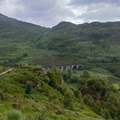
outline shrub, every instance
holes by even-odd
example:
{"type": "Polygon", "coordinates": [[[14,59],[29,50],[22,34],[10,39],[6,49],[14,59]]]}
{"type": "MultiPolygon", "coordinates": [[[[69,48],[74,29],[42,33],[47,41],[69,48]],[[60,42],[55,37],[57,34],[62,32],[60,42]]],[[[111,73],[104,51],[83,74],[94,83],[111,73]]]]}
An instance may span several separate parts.
{"type": "Polygon", "coordinates": [[[89,72],[85,71],[84,70],[82,77],[81,75],[81,79],[86,80],[87,80],[91,77],[90,76],[89,72]]]}
{"type": "Polygon", "coordinates": [[[26,89],[25,92],[26,94],[30,94],[32,91],[32,86],[29,81],[26,85],[26,89]]]}
{"type": "Polygon", "coordinates": [[[100,113],[101,111],[101,116],[107,120],[111,118],[111,117],[107,109],[101,109],[100,113]]]}
{"type": "Polygon", "coordinates": [[[62,82],[62,79],[60,74],[58,70],[54,68],[53,70],[47,72],[47,76],[49,77],[50,81],[49,80],[49,85],[55,89],[58,89],[62,82]]]}
{"type": "Polygon", "coordinates": [[[82,95],[81,91],[77,89],[78,90],[74,91],[74,94],[77,99],[82,99],[82,95]]]}
{"type": "Polygon", "coordinates": [[[7,120],[24,120],[24,118],[21,112],[19,111],[13,110],[7,114],[7,120]]]}
{"type": "Polygon", "coordinates": [[[71,97],[73,97],[72,93],[73,95],[72,91],[67,91],[64,96],[64,100],[63,101],[64,107],[69,109],[73,109],[73,98],[71,97]]]}
{"type": "Polygon", "coordinates": [[[62,75],[63,78],[65,82],[69,82],[69,78],[70,79],[72,75],[72,71],[73,70],[69,69],[68,70],[63,72],[62,75]]]}
{"type": "Polygon", "coordinates": [[[42,112],[34,119],[37,120],[47,120],[47,117],[46,117],[44,112],[42,112]]]}
{"type": "Polygon", "coordinates": [[[30,118],[26,120],[48,120],[46,116],[45,117],[45,112],[43,111],[41,111],[38,116],[34,118],[30,118]]]}
{"type": "Polygon", "coordinates": [[[95,103],[93,98],[89,95],[86,96],[86,94],[83,98],[84,103],[89,106],[92,107],[94,103],[95,103]]]}
{"type": "Polygon", "coordinates": [[[79,77],[75,75],[72,75],[70,79],[70,83],[79,83],[79,77]]]}
{"type": "Polygon", "coordinates": [[[0,92],[0,98],[1,100],[5,100],[5,95],[1,90],[0,92]]]}

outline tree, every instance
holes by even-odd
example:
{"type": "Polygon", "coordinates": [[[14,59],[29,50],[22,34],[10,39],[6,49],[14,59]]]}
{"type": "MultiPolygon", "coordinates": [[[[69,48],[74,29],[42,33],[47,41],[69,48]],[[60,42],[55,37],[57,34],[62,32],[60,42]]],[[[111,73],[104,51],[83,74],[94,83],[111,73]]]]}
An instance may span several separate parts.
{"type": "Polygon", "coordinates": [[[30,94],[32,91],[32,86],[30,82],[29,81],[26,85],[26,89],[25,92],[26,94],[30,94]]]}
{"type": "Polygon", "coordinates": [[[66,91],[66,94],[65,92],[63,103],[65,108],[72,109],[73,109],[73,97],[72,99],[73,94],[72,91],[66,91]]]}

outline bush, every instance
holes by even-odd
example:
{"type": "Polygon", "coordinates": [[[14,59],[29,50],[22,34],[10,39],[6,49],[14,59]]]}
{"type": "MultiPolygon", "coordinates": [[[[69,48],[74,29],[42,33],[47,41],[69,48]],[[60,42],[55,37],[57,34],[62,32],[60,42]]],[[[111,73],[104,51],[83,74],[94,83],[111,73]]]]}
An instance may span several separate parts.
{"type": "Polygon", "coordinates": [[[26,84],[26,88],[25,92],[26,94],[30,94],[32,91],[32,86],[29,82],[26,84]]]}
{"type": "Polygon", "coordinates": [[[89,106],[92,107],[93,107],[93,105],[95,102],[93,98],[91,98],[93,97],[89,95],[85,95],[83,98],[84,103],[89,106]]]}
{"type": "Polygon", "coordinates": [[[101,116],[107,120],[112,118],[111,117],[107,109],[101,109],[100,113],[101,111],[101,116]]]}
{"type": "Polygon", "coordinates": [[[62,83],[62,78],[58,70],[54,68],[52,70],[47,72],[47,77],[48,75],[50,82],[49,80],[49,85],[55,89],[58,89],[59,87],[62,83]]]}
{"type": "Polygon", "coordinates": [[[64,100],[63,101],[64,107],[69,109],[73,109],[73,95],[72,91],[67,91],[64,96],[64,100]]]}
{"type": "Polygon", "coordinates": [[[30,118],[26,120],[48,120],[46,116],[45,117],[45,112],[43,111],[41,111],[38,116],[34,118],[30,118]]]}
{"type": "Polygon", "coordinates": [[[1,100],[5,100],[5,95],[1,90],[0,92],[0,98],[1,100]]]}
{"type": "Polygon", "coordinates": [[[68,70],[63,72],[62,75],[63,78],[65,82],[69,82],[69,78],[70,79],[72,75],[72,71],[73,70],[69,69],[68,70]]]}
{"type": "Polygon", "coordinates": [[[34,119],[37,120],[47,120],[47,119],[44,112],[42,112],[34,119]]]}
{"type": "Polygon", "coordinates": [[[79,83],[79,77],[75,75],[72,75],[69,82],[72,83],[79,83]]]}
{"type": "Polygon", "coordinates": [[[81,79],[86,80],[87,80],[91,77],[90,76],[89,72],[85,71],[84,71],[82,76],[81,74],[81,79]]]}
{"type": "Polygon", "coordinates": [[[82,99],[82,94],[80,90],[78,88],[75,92],[74,90],[74,94],[77,99],[82,99]]]}
{"type": "Polygon", "coordinates": [[[7,114],[7,120],[24,120],[24,118],[21,112],[19,111],[14,110],[12,111],[7,114]]]}
{"type": "Polygon", "coordinates": [[[103,105],[103,108],[107,108],[108,111],[111,117],[114,118],[116,117],[119,118],[120,108],[120,92],[117,93],[111,92],[105,95],[107,96],[104,97],[104,101],[105,101],[103,105]]]}

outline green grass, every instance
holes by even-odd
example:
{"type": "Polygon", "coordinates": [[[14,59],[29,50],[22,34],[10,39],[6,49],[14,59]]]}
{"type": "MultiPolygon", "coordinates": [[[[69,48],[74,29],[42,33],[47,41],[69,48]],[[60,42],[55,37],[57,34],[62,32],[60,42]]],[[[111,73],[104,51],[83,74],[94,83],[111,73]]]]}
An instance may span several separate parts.
{"type": "MultiPolygon", "coordinates": [[[[61,120],[72,119],[70,120],[89,119],[87,118],[94,120],[94,119],[98,120],[102,120],[102,118],[98,115],[95,113],[85,105],[81,105],[84,103],[80,103],[75,100],[75,97],[74,100],[75,101],[73,105],[74,109],[72,110],[71,110],[64,108],[64,106],[62,102],[64,96],[61,94],[59,92],[42,80],[45,75],[36,76],[38,75],[32,71],[33,68],[28,68],[30,67],[26,68],[14,68],[11,72],[6,74],[2,76],[0,76],[0,91],[4,92],[5,99],[4,100],[0,99],[0,105],[1,117],[6,117],[7,120],[15,119],[16,120],[23,120],[25,115],[27,117],[25,118],[32,117],[32,118],[39,115],[38,114],[42,111],[45,111],[45,116],[51,120],[61,120]],[[37,81],[42,85],[40,89],[33,89],[31,94],[30,95],[26,95],[25,92],[25,84],[22,84],[23,79],[30,80],[30,78],[33,82],[37,80],[37,81]]],[[[65,85],[68,86],[64,88],[71,90],[76,89],[76,88],[73,84],[73,88],[71,85],[67,84],[65,85]]]]}
{"type": "Polygon", "coordinates": [[[24,120],[24,118],[21,112],[19,111],[14,111],[16,110],[12,111],[9,111],[7,115],[7,120],[24,120]]]}

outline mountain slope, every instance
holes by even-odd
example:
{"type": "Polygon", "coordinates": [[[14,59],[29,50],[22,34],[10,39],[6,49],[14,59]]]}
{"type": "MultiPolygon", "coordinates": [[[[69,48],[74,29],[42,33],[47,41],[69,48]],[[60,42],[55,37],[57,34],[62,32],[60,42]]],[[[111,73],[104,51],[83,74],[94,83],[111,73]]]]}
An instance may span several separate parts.
{"type": "Polygon", "coordinates": [[[53,50],[59,52],[57,53],[64,56],[65,55],[73,57],[89,59],[97,57],[106,57],[110,56],[112,57],[119,56],[120,49],[119,48],[120,41],[119,40],[120,34],[119,36],[120,28],[120,22],[102,23],[96,22],[88,24],[75,25],[71,23],[64,22],[61,23],[51,29],[51,33],[47,36],[39,41],[38,45],[38,48],[43,49],[47,49],[51,51],[53,50]]]}
{"type": "MultiPolygon", "coordinates": [[[[120,49],[119,44],[120,46],[120,39],[119,41],[120,35],[120,22],[115,22],[99,23],[101,22],[86,23],[77,25],[72,23],[63,21],[57,25],[52,28],[46,28],[28,23],[16,20],[5,16],[1,14],[0,15],[0,63],[4,64],[5,65],[13,65],[16,63],[31,63],[45,65],[71,64],[80,63],[97,65],[104,66],[108,63],[107,67],[112,66],[120,65],[120,49]]],[[[114,71],[114,67],[112,70],[111,69],[109,70],[114,71]]]]}
{"type": "Polygon", "coordinates": [[[29,54],[37,48],[33,47],[35,46],[36,41],[49,32],[49,28],[46,28],[29,23],[24,22],[4,16],[5,15],[0,14],[0,61],[2,61],[3,62],[4,60],[15,59],[18,57],[21,57],[24,53],[29,54]]]}

